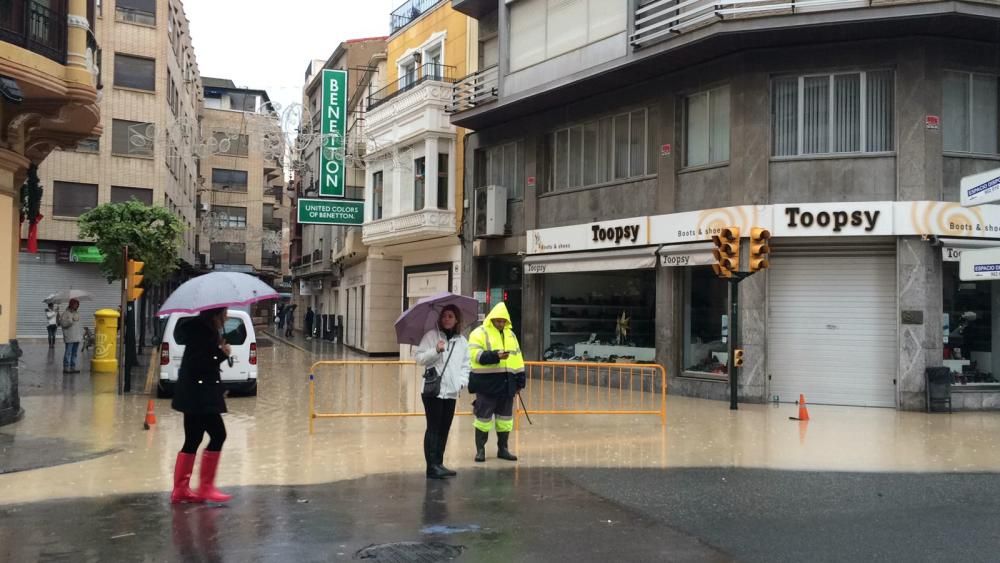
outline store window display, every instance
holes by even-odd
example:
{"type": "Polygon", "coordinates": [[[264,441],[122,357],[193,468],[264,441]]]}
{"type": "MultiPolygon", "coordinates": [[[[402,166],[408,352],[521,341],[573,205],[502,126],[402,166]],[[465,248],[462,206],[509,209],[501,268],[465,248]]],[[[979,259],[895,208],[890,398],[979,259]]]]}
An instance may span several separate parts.
{"type": "Polygon", "coordinates": [[[1000,373],[1000,355],[995,356],[992,352],[996,339],[1000,338],[1000,327],[994,326],[1000,319],[992,313],[1000,299],[1000,287],[994,282],[967,282],[959,280],[958,263],[946,261],[943,265],[943,301],[944,309],[942,317],[943,365],[951,369],[955,384],[998,384],[996,374],[1000,373]]]}
{"type": "Polygon", "coordinates": [[[564,274],[550,274],[546,276],[545,347],[543,359],[555,361],[622,361],[651,362],[655,360],[655,273],[652,269],[615,272],[595,272],[564,274]]]}
{"type": "Polygon", "coordinates": [[[690,375],[727,377],[728,371],[728,287],[726,282],[718,278],[710,267],[694,267],[685,269],[685,275],[683,309],[683,360],[684,372],[690,375]]]}

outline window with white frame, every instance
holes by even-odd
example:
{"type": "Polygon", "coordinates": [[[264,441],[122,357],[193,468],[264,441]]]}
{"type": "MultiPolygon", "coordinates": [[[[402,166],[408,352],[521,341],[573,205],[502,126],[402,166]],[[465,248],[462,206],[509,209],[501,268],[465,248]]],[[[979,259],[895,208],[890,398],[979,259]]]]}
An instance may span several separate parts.
{"type": "Polygon", "coordinates": [[[627,27],[628,0],[508,0],[510,33],[509,40],[511,71],[516,71],[625,31],[627,27]]]}
{"type": "Polygon", "coordinates": [[[772,83],[772,127],[773,155],[778,156],[792,156],[821,154],[886,152],[894,150],[894,87],[892,70],[783,77],[777,78],[772,83]]]}
{"type": "Polygon", "coordinates": [[[423,210],[425,203],[426,162],[426,157],[420,157],[415,159],[413,168],[414,174],[413,180],[414,190],[413,196],[414,206],[413,210],[418,211],[423,210]]]}
{"type": "Polygon", "coordinates": [[[407,61],[399,65],[400,87],[400,91],[417,83],[417,62],[412,58],[407,61]]]}
{"type": "Polygon", "coordinates": [[[550,172],[546,187],[547,192],[590,186],[652,174],[655,167],[655,159],[650,153],[652,146],[647,109],[637,110],[606,117],[558,130],[550,135],[548,140],[549,148],[550,172]]]}
{"type": "Polygon", "coordinates": [[[384,175],[383,171],[377,171],[372,174],[373,193],[372,216],[373,220],[383,219],[384,184],[383,175],[384,175]]]}
{"type": "Polygon", "coordinates": [[[727,85],[688,96],[685,100],[685,140],[684,155],[685,167],[697,166],[728,161],[730,153],[730,87],[727,85]]]}
{"type": "Polygon", "coordinates": [[[943,109],[942,122],[944,148],[945,152],[955,152],[985,154],[998,154],[1000,147],[998,140],[1000,136],[1000,112],[998,112],[998,77],[994,75],[952,71],[946,71],[944,76],[943,109]]]}

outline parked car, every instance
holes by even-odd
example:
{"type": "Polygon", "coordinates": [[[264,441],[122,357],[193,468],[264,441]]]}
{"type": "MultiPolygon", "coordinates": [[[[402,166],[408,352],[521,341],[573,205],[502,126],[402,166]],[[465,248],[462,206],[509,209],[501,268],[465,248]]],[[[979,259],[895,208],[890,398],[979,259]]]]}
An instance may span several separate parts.
{"type": "MultiPolygon", "coordinates": [[[[221,379],[227,389],[240,394],[256,395],[258,371],[257,354],[257,341],[251,317],[247,312],[230,309],[223,332],[224,339],[231,345],[232,353],[229,361],[222,363],[221,379]]],[[[171,397],[177,380],[186,342],[186,325],[195,320],[196,316],[176,313],[169,316],[166,322],[160,346],[160,364],[157,394],[160,398],[171,397]]]]}

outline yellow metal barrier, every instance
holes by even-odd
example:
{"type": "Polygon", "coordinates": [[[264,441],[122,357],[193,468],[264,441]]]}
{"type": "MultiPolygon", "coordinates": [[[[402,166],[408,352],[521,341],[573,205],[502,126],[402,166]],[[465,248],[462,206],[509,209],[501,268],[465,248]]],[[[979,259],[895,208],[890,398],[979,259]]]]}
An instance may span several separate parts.
{"type": "MultiPolygon", "coordinates": [[[[665,426],[666,404],[666,374],[663,366],[652,364],[595,363],[589,362],[525,362],[527,384],[521,394],[528,415],[570,414],[583,415],[658,415],[665,426]]],[[[342,360],[317,362],[311,366],[309,381],[309,432],[314,432],[314,419],[423,416],[421,399],[423,367],[412,361],[342,360]],[[321,397],[333,396],[332,412],[317,412],[317,373],[324,368],[332,369],[338,377],[322,381],[321,397]]],[[[518,401],[515,405],[515,424],[525,413],[518,401]]],[[[472,415],[471,410],[457,408],[456,415],[472,415]]]]}

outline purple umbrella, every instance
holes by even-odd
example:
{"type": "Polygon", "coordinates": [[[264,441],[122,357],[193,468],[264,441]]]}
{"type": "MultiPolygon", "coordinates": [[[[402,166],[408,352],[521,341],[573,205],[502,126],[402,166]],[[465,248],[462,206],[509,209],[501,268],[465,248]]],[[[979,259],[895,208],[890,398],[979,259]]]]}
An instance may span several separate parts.
{"type": "Polygon", "coordinates": [[[412,307],[403,313],[395,323],[397,338],[399,343],[417,345],[428,331],[436,327],[442,309],[448,305],[455,305],[461,313],[462,322],[467,324],[477,319],[479,306],[478,301],[472,298],[447,292],[443,292],[420,300],[412,307]]]}

